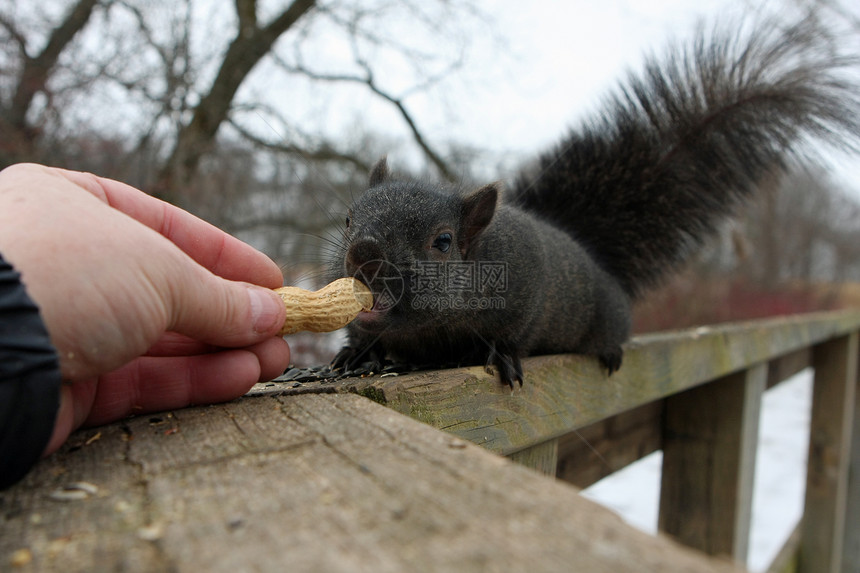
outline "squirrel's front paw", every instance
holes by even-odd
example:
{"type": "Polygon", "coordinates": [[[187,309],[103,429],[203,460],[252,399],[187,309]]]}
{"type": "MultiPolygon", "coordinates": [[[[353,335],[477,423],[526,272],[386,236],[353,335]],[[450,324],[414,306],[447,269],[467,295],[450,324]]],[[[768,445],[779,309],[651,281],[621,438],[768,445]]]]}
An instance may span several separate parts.
{"type": "Polygon", "coordinates": [[[370,372],[378,372],[382,369],[385,352],[375,345],[369,347],[359,348],[348,346],[343,347],[335,356],[331,362],[331,368],[334,370],[342,369],[346,371],[354,370],[360,366],[365,366],[370,372]]]}
{"type": "Polygon", "coordinates": [[[607,374],[611,375],[621,367],[622,362],[623,352],[620,347],[617,347],[610,351],[599,354],[598,358],[602,366],[607,370],[607,374]]]}
{"type": "Polygon", "coordinates": [[[495,342],[491,343],[489,355],[487,361],[487,370],[490,374],[489,366],[492,364],[498,373],[501,382],[508,385],[513,389],[516,380],[522,388],[524,375],[522,364],[519,356],[505,346],[498,345],[495,342]]]}
{"type": "Polygon", "coordinates": [[[331,361],[330,365],[333,370],[344,368],[348,366],[352,362],[355,357],[355,349],[345,345],[335,356],[331,361]]]}

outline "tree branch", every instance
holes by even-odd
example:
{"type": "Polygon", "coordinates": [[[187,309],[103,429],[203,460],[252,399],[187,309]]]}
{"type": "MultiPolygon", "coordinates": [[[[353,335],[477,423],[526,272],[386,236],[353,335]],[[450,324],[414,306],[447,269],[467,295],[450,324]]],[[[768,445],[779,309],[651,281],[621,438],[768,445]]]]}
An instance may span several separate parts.
{"type": "Polygon", "coordinates": [[[251,133],[237,123],[228,119],[228,123],[244,138],[256,146],[278,152],[297,156],[309,161],[338,161],[348,163],[356,167],[365,173],[370,173],[371,164],[356,155],[338,151],[328,144],[323,144],[312,150],[304,148],[294,144],[269,142],[251,133]]]}
{"type": "Polygon", "coordinates": [[[135,18],[137,25],[148,45],[150,45],[157,53],[164,66],[169,68],[171,63],[166,50],[155,41],[152,31],[146,20],[145,16],[137,6],[130,2],[122,1],[121,5],[130,11],[135,18]]]}
{"type": "Polygon", "coordinates": [[[365,76],[342,74],[321,74],[310,70],[302,66],[291,66],[282,62],[283,66],[295,73],[300,73],[314,80],[322,81],[364,84],[375,94],[393,105],[398,111],[410,130],[414,139],[426,156],[436,167],[442,176],[449,181],[455,181],[456,177],[443,159],[430,145],[424,138],[417,125],[401,99],[394,96],[380,88],[375,82],[371,68],[363,61],[358,58],[357,63],[365,70],[365,76]]]}
{"type": "MultiPolygon", "coordinates": [[[[201,158],[213,141],[218,129],[227,117],[234,96],[243,81],[254,67],[271,49],[275,41],[315,5],[315,0],[294,0],[288,8],[262,29],[255,27],[252,34],[246,35],[249,30],[241,29],[229,46],[209,93],[203,96],[195,109],[191,121],[180,129],[175,147],[159,178],[162,186],[169,185],[178,179],[181,184],[185,184],[196,170],[201,158]]],[[[240,12],[240,19],[247,23],[250,17],[244,11],[254,4],[253,0],[236,0],[237,8],[240,12]]]]}
{"type": "Polygon", "coordinates": [[[9,109],[7,120],[9,126],[22,132],[27,131],[26,114],[36,94],[44,90],[53,69],[63,51],[76,35],[87,23],[95,7],[101,0],[79,0],[71,9],[64,20],[52,32],[44,49],[36,56],[32,58],[23,53],[24,65],[9,109]]]}
{"type": "Polygon", "coordinates": [[[257,16],[256,12],[257,8],[256,4],[256,0],[235,0],[235,7],[239,22],[239,36],[244,36],[251,37],[257,30],[257,16]]]}
{"type": "Polygon", "coordinates": [[[152,50],[157,55],[159,68],[156,72],[148,67],[125,67],[120,71],[105,70],[104,76],[121,86],[128,91],[140,94],[147,101],[157,105],[158,109],[151,122],[156,123],[163,117],[169,118],[178,132],[181,125],[179,120],[189,108],[188,95],[192,93],[193,73],[191,60],[190,37],[192,27],[191,18],[191,6],[183,2],[180,15],[171,19],[171,37],[167,44],[158,41],[143,11],[132,1],[121,0],[118,3],[131,12],[144,43],[143,47],[138,46],[138,50],[152,50]],[[155,88],[151,82],[152,76],[159,73],[163,75],[163,86],[159,83],[155,88]],[[131,72],[134,76],[129,78],[131,72]]]}
{"type": "Polygon", "coordinates": [[[0,27],[4,28],[18,46],[21,54],[26,57],[26,50],[27,46],[26,39],[13,23],[7,19],[2,15],[0,15],[0,27]]]}

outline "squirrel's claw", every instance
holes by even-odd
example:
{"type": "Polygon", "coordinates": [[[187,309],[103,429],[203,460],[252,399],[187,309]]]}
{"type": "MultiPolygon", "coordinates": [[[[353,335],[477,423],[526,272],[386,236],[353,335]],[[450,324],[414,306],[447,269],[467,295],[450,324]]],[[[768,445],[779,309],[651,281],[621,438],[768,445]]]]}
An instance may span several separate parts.
{"type": "Polygon", "coordinates": [[[598,355],[598,359],[601,364],[607,371],[607,375],[611,375],[621,367],[622,362],[623,352],[619,346],[611,351],[602,353],[598,355]]]}
{"type": "Polygon", "coordinates": [[[490,343],[490,349],[486,367],[487,373],[492,373],[489,367],[493,365],[498,373],[501,383],[506,384],[512,389],[514,388],[514,380],[518,382],[520,387],[522,387],[524,374],[520,357],[508,349],[498,347],[495,341],[490,343]]]}
{"type": "Polygon", "coordinates": [[[344,346],[335,356],[331,362],[331,368],[334,370],[342,369],[346,371],[352,370],[361,365],[366,364],[368,369],[373,372],[377,372],[382,369],[385,352],[377,343],[368,347],[361,348],[357,348],[350,346],[344,346]]]}
{"type": "Polygon", "coordinates": [[[356,351],[353,347],[345,346],[335,355],[330,364],[331,368],[335,370],[347,367],[352,362],[356,356],[356,351]]]}
{"type": "Polygon", "coordinates": [[[518,382],[521,388],[523,385],[523,376],[521,363],[518,357],[512,356],[497,355],[497,359],[496,364],[501,382],[508,385],[512,390],[514,387],[514,381],[518,382]]]}

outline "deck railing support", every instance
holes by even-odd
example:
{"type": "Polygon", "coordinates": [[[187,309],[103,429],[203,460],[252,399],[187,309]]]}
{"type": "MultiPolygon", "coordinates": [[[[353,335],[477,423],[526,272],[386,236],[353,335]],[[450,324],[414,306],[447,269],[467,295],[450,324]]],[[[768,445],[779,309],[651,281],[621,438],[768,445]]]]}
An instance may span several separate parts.
{"type": "Polygon", "coordinates": [[[746,561],[750,524],[750,513],[761,400],[767,381],[767,364],[759,364],[750,368],[672,396],[666,400],[663,441],[664,452],[661,489],[659,527],[685,544],[714,555],[728,555],[741,564],[746,561]]]}
{"type": "Polygon", "coordinates": [[[856,332],[817,345],[813,352],[813,364],[815,371],[810,428],[810,437],[805,504],[798,569],[799,573],[841,573],[846,527],[851,439],[854,428],[854,414],[857,380],[858,336],[856,332]]]}

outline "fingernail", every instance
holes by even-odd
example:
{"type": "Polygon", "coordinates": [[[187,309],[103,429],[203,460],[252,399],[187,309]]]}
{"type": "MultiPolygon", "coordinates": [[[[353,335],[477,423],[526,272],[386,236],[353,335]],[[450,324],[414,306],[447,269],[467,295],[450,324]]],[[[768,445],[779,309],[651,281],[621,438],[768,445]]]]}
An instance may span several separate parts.
{"type": "Polygon", "coordinates": [[[253,327],[255,332],[260,334],[277,332],[280,328],[283,318],[284,309],[283,304],[277,294],[257,287],[249,287],[248,291],[250,300],[253,327]]]}

